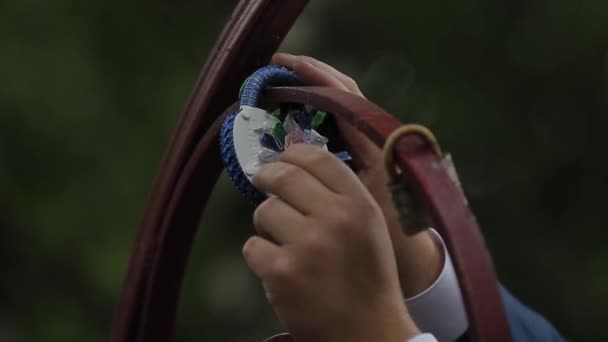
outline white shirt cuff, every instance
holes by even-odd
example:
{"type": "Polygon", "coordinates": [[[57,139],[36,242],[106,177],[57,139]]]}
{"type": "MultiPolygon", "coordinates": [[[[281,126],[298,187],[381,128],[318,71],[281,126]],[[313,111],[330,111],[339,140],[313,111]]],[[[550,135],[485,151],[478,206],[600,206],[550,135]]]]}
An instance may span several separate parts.
{"type": "MultiPolygon", "coordinates": [[[[435,335],[432,340],[422,339],[418,340],[417,337],[407,342],[420,342],[435,341],[434,338],[440,341],[454,341],[465,333],[469,325],[463,300],[455,270],[450,257],[443,241],[439,234],[434,229],[430,229],[431,236],[443,252],[444,256],[444,262],[443,269],[434,283],[427,289],[421,293],[413,297],[406,299],[406,305],[413,319],[421,331],[435,335]]],[[[421,338],[428,334],[424,334],[419,336],[421,338]]]]}
{"type": "Polygon", "coordinates": [[[426,333],[414,337],[406,341],[407,342],[437,342],[437,339],[431,334],[426,333]]]}

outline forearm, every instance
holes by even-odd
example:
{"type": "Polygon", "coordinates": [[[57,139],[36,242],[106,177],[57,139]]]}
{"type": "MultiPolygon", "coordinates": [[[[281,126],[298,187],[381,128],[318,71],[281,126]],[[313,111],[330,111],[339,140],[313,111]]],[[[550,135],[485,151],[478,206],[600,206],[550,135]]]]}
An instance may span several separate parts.
{"type": "MultiPolygon", "coordinates": [[[[437,245],[428,230],[412,236],[405,235],[391,196],[386,187],[388,176],[384,169],[368,169],[359,175],[366,183],[368,188],[382,209],[394,248],[402,291],[405,298],[412,297],[420,293],[432,285],[442,270],[443,260],[442,246],[437,245]]],[[[379,164],[380,161],[373,161],[379,164]]]]}

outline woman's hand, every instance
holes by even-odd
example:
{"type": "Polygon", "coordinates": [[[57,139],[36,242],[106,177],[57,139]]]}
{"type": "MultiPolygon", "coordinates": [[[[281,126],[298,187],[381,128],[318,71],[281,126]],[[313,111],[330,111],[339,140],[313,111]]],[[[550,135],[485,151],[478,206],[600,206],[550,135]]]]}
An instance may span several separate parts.
{"type": "Polygon", "coordinates": [[[313,145],[295,144],[281,154],[280,161],[262,166],[252,180],[259,190],[274,194],[257,208],[254,214],[254,225],[260,235],[250,238],[243,247],[243,253],[248,265],[262,281],[268,299],[283,324],[297,341],[366,341],[400,342],[419,334],[403,303],[393,251],[383,214],[376,202],[357,177],[346,165],[329,152],[313,145]]]}
{"type": "MultiPolygon", "coordinates": [[[[380,206],[389,229],[395,252],[401,285],[405,297],[411,297],[423,291],[433,283],[441,271],[442,259],[440,251],[437,247],[428,233],[421,233],[409,238],[404,234],[391,198],[386,186],[388,182],[388,175],[383,166],[383,155],[381,150],[356,129],[338,117],[337,122],[345,142],[358,165],[359,169],[358,176],[380,206]]],[[[340,89],[364,97],[356,82],[352,79],[330,66],[313,58],[305,56],[296,56],[280,53],[273,56],[272,62],[294,70],[298,78],[303,84],[313,86],[325,86],[340,89]]]]}

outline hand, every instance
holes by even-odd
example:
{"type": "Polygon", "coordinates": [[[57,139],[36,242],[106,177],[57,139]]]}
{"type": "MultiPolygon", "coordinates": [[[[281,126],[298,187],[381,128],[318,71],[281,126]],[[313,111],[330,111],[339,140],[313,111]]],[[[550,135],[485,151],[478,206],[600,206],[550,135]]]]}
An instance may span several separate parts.
{"type": "Polygon", "coordinates": [[[268,299],[283,324],[297,341],[366,341],[403,341],[419,334],[405,307],[401,294],[394,256],[387,228],[381,211],[376,202],[357,177],[349,168],[332,154],[316,146],[296,143],[281,154],[280,161],[262,166],[253,178],[254,185],[261,190],[274,194],[260,205],[254,213],[254,225],[260,236],[251,237],[243,247],[243,254],[248,265],[262,281],[268,299]]]}
{"type": "MultiPolygon", "coordinates": [[[[391,198],[386,186],[389,180],[388,175],[384,167],[382,151],[356,129],[338,117],[337,122],[343,137],[359,169],[358,176],[380,206],[389,229],[395,252],[402,290],[405,297],[411,297],[427,289],[436,279],[441,271],[442,263],[442,256],[429,234],[425,232],[409,237],[404,234],[391,198]]],[[[340,89],[364,97],[356,82],[351,78],[343,74],[334,68],[313,58],[280,53],[273,56],[272,63],[282,65],[294,70],[298,78],[303,84],[313,86],[325,86],[340,89]]]]}

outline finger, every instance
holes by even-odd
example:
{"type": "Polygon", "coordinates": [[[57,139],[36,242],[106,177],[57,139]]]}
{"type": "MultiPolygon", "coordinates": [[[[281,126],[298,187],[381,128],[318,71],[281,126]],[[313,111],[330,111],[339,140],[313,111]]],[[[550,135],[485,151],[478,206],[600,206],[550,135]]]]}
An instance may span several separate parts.
{"type": "MultiPolygon", "coordinates": [[[[302,83],[309,85],[328,86],[355,93],[363,97],[358,87],[354,81],[334,68],[311,57],[302,56],[298,56],[282,53],[278,53],[273,56],[272,62],[278,64],[283,65],[295,71],[302,83]],[[349,87],[345,83],[355,83],[349,87]]],[[[351,151],[360,167],[364,167],[363,163],[371,158],[368,158],[380,154],[380,149],[370,141],[367,137],[345,121],[337,116],[337,123],[344,139],[351,151]]]]}
{"type": "MultiPolygon", "coordinates": [[[[336,88],[354,93],[364,97],[355,82],[347,76],[338,71],[332,67],[311,57],[300,56],[296,56],[284,53],[277,53],[272,57],[272,62],[278,64],[283,65],[295,71],[301,82],[308,85],[327,86],[336,88]],[[355,84],[350,89],[344,84],[351,82],[355,84]],[[337,76],[342,77],[341,81],[337,76]]],[[[336,120],[342,136],[358,168],[363,169],[369,168],[377,163],[381,155],[381,149],[373,143],[362,133],[339,116],[337,116],[336,120]]]]}
{"type": "Polygon", "coordinates": [[[263,279],[268,275],[275,260],[281,257],[282,251],[279,246],[276,245],[269,241],[258,236],[253,236],[247,240],[243,247],[242,251],[245,261],[248,266],[259,278],[263,279]]]}
{"type": "MultiPolygon", "coordinates": [[[[340,84],[340,88],[360,96],[364,96],[363,95],[355,81],[350,77],[344,74],[333,67],[312,57],[306,56],[296,56],[284,53],[277,53],[272,57],[272,62],[278,64],[288,67],[295,71],[299,78],[306,78],[305,75],[300,76],[303,70],[298,70],[304,67],[304,65],[309,64],[316,68],[318,70],[328,75],[331,75],[333,79],[337,80],[340,84]]],[[[313,84],[316,85],[333,86],[335,85],[323,84],[313,84]]]]}
{"type": "MultiPolygon", "coordinates": [[[[380,152],[380,148],[375,145],[362,133],[340,117],[337,117],[337,123],[345,141],[355,156],[358,157],[360,163],[363,161],[368,161],[371,156],[377,156],[380,152]]],[[[339,79],[342,84],[346,86],[349,91],[355,94],[365,98],[357,84],[353,79],[339,71],[333,67],[325,63],[308,56],[299,56],[297,57],[307,63],[310,63],[318,69],[325,71],[329,73],[336,78],[339,79]]]]}
{"type": "Polygon", "coordinates": [[[332,196],[332,192],[328,188],[306,171],[297,166],[279,161],[263,165],[253,177],[252,182],[260,190],[271,193],[278,196],[286,203],[302,214],[307,215],[324,209],[323,203],[332,196]]]}
{"type": "Polygon", "coordinates": [[[313,86],[325,86],[340,89],[349,92],[351,92],[349,88],[340,80],[331,73],[325,70],[321,69],[297,56],[285,54],[276,54],[273,58],[272,62],[284,66],[293,70],[296,74],[299,81],[306,85],[313,86]]]}
{"type": "Polygon", "coordinates": [[[337,79],[351,92],[357,95],[364,97],[356,82],[350,77],[341,72],[330,65],[320,61],[312,57],[306,56],[298,56],[298,58],[307,63],[311,64],[319,69],[327,72],[333,76],[337,79]]]}
{"type": "Polygon", "coordinates": [[[295,241],[302,232],[295,227],[301,227],[305,217],[299,212],[287,204],[278,197],[270,197],[257,207],[253,216],[253,222],[257,232],[262,235],[268,235],[277,243],[281,245],[295,241]]]}
{"type": "Polygon", "coordinates": [[[331,153],[317,146],[306,144],[296,144],[291,146],[284,152],[280,156],[280,161],[291,164],[303,169],[322,183],[333,192],[341,194],[352,194],[360,192],[364,188],[360,181],[350,168],[331,153]]]}

